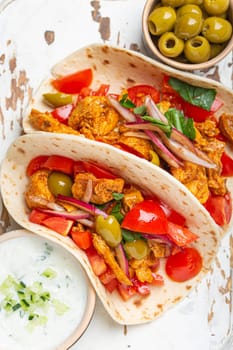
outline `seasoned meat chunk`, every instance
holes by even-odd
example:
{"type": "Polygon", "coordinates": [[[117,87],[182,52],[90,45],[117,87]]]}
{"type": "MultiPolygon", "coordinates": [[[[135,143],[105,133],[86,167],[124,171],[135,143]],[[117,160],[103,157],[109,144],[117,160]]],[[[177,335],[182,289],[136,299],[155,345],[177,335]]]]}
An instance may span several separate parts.
{"type": "Polygon", "coordinates": [[[171,170],[172,175],[176,178],[188,188],[198,199],[201,203],[205,203],[207,200],[209,195],[208,180],[206,174],[205,168],[203,167],[190,162],[186,161],[183,167],[175,168],[172,167],[171,170]]]}
{"type": "Polygon", "coordinates": [[[54,196],[53,195],[50,191],[48,187],[48,181],[49,171],[44,169],[43,169],[36,171],[30,178],[30,183],[25,193],[25,199],[28,206],[30,208],[40,207],[45,208],[47,202],[54,202],[55,200],[54,196]]]}
{"type": "Polygon", "coordinates": [[[134,187],[132,185],[131,187],[126,189],[124,192],[124,196],[122,200],[123,207],[125,211],[126,212],[127,212],[132,209],[132,208],[135,204],[143,201],[144,199],[140,191],[134,187]]]}
{"type": "Polygon", "coordinates": [[[149,140],[144,139],[142,138],[131,136],[126,136],[123,134],[122,134],[119,139],[118,143],[124,147],[125,144],[126,148],[125,146],[126,150],[127,148],[131,149],[136,152],[135,153],[144,158],[148,160],[152,159],[151,158],[150,151],[153,151],[153,148],[149,140]]]}
{"type": "Polygon", "coordinates": [[[232,145],[233,143],[233,115],[223,114],[220,116],[219,123],[219,127],[222,133],[232,145]]]}
{"type": "Polygon", "coordinates": [[[108,100],[105,96],[88,96],[81,100],[72,112],[68,120],[68,125],[72,128],[79,131],[82,134],[91,139],[95,139],[101,136],[107,135],[113,131],[121,117],[118,113],[110,104],[108,100]]]}
{"type": "Polygon", "coordinates": [[[92,180],[92,192],[90,202],[97,204],[103,204],[108,202],[113,199],[112,193],[115,192],[121,193],[123,189],[124,185],[124,180],[120,178],[112,179],[106,179],[102,178],[98,179],[91,174],[87,173],[80,173],[76,175],[74,183],[72,187],[72,192],[74,197],[78,199],[82,199],[86,191],[88,180],[92,180]]]}
{"type": "Polygon", "coordinates": [[[119,282],[128,285],[132,285],[132,283],[130,280],[123,271],[118,264],[113,253],[107,244],[102,237],[95,233],[92,234],[93,240],[93,244],[98,253],[103,257],[106,263],[111,269],[115,275],[119,282]]]}
{"type": "Polygon", "coordinates": [[[35,129],[48,132],[71,134],[79,135],[80,133],[77,131],[66,125],[62,123],[61,123],[56,119],[48,112],[40,112],[32,108],[29,118],[31,124],[35,129]]]}

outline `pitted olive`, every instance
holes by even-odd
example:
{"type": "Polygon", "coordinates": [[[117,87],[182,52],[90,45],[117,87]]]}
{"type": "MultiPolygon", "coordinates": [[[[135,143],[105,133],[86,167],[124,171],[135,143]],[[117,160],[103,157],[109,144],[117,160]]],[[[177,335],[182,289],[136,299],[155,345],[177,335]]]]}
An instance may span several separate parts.
{"type": "Polygon", "coordinates": [[[151,13],[148,18],[148,27],[151,34],[154,35],[158,36],[168,31],[172,30],[176,21],[176,14],[175,10],[171,7],[167,6],[161,6],[163,7],[155,8],[151,13]]]}

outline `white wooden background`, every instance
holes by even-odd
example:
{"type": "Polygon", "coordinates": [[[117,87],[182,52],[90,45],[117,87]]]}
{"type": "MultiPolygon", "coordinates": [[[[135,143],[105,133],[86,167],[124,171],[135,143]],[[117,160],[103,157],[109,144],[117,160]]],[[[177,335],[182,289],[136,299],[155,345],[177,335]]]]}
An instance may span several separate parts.
{"type": "MultiPolygon", "coordinates": [[[[108,43],[147,54],[142,42],[141,25],[141,17],[145,0],[102,0],[98,1],[84,0],[9,0],[0,2],[0,161],[4,158],[7,148],[13,140],[22,133],[22,119],[24,110],[31,95],[53,64],[78,48],[93,43],[108,43]]],[[[191,295],[180,304],[169,311],[156,321],[139,326],[123,327],[113,322],[106,313],[99,301],[97,301],[96,311],[89,327],[83,336],[72,348],[84,350],[140,350],[146,348],[162,350],[220,350],[226,341],[230,341],[232,324],[231,313],[232,304],[231,285],[231,272],[233,240],[229,234],[224,240],[212,272],[191,295]]],[[[207,71],[193,72],[219,81],[226,86],[232,88],[233,65],[232,52],[225,60],[207,71]]],[[[0,200],[0,234],[8,231],[17,226],[11,221],[0,200]]],[[[233,349],[228,343],[224,349],[233,349]]]]}

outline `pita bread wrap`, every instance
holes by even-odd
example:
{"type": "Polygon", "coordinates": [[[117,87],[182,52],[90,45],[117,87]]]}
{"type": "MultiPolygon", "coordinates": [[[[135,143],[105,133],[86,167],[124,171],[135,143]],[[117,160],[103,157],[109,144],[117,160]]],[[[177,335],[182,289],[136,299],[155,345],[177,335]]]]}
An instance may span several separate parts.
{"type": "Polygon", "coordinates": [[[212,261],[216,255],[220,238],[220,230],[210,217],[207,212],[194,196],[175,179],[161,169],[153,166],[150,162],[138,158],[110,146],[83,138],[74,136],[49,133],[38,133],[24,135],[15,140],[9,148],[1,167],[1,192],[4,203],[10,214],[17,223],[24,228],[59,244],[74,255],[84,268],[105,308],[109,314],[116,322],[126,325],[138,324],[148,322],[156,318],[187,296],[190,292],[210,269],[212,261]],[[123,178],[128,182],[137,185],[149,194],[156,196],[185,217],[188,228],[200,237],[191,245],[197,248],[203,258],[203,266],[201,271],[196,277],[185,282],[174,282],[166,276],[162,262],[158,272],[163,275],[165,282],[164,286],[152,286],[150,295],[146,297],[134,296],[125,303],[116,291],[109,293],[94,274],[84,251],[80,250],[72,240],[42,226],[30,222],[28,218],[29,210],[26,205],[24,194],[30,179],[26,175],[26,167],[31,159],[40,155],[52,155],[57,154],[77,160],[91,161],[103,166],[107,164],[108,169],[123,178]]]}
{"type": "MultiPolygon", "coordinates": [[[[98,44],[94,44],[80,49],[53,66],[47,78],[45,78],[36,92],[33,98],[27,109],[23,123],[25,133],[40,132],[39,129],[33,127],[29,118],[31,110],[34,109],[43,112],[52,110],[44,103],[43,94],[50,92],[55,92],[51,85],[51,80],[57,78],[71,74],[77,71],[91,68],[93,71],[93,80],[90,86],[91,89],[95,90],[99,88],[101,84],[109,84],[110,88],[109,93],[119,93],[125,88],[140,84],[146,84],[154,86],[160,91],[162,87],[163,81],[165,75],[178,79],[195,86],[206,88],[211,88],[216,90],[216,97],[222,101],[224,105],[214,114],[218,119],[222,113],[232,114],[232,110],[233,92],[215,81],[209,79],[185,72],[177,71],[171,68],[149,58],[139,53],[134,52],[115,47],[98,44]]],[[[231,197],[233,192],[233,182],[232,177],[227,177],[227,188],[231,197]]],[[[222,226],[222,233],[226,233],[228,228],[232,226],[233,218],[231,222],[222,226]]],[[[232,156],[232,146],[227,145],[227,153],[232,156]]],[[[185,191],[184,185],[181,190],[185,191]]],[[[60,130],[61,134],[64,131],[60,130]]]]}

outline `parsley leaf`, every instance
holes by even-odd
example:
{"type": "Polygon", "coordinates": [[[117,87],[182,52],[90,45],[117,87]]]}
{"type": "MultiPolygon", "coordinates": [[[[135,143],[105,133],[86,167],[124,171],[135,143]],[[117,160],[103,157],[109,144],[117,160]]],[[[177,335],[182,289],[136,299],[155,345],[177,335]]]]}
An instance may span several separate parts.
{"type": "Polygon", "coordinates": [[[171,87],[186,101],[193,105],[197,106],[208,111],[210,111],[212,104],[215,99],[216,94],[216,90],[214,89],[210,89],[199,87],[194,86],[175,78],[170,78],[168,82],[171,87]]]}
{"type": "Polygon", "coordinates": [[[134,103],[128,98],[128,94],[124,94],[119,102],[123,107],[130,109],[130,108],[134,108],[136,107],[134,103]]]}
{"type": "Polygon", "coordinates": [[[185,117],[182,111],[180,111],[174,108],[170,108],[166,113],[165,111],[165,115],[169,122],[178,130],[189,138],[189,139],[194,140],[196,135],[195,127],[194,126],[194,122],[192,118],[185,117]]]}

